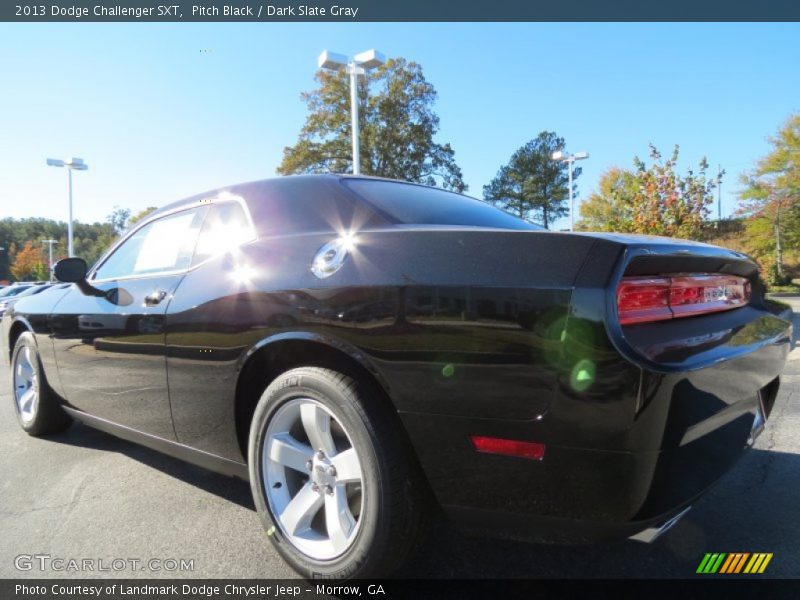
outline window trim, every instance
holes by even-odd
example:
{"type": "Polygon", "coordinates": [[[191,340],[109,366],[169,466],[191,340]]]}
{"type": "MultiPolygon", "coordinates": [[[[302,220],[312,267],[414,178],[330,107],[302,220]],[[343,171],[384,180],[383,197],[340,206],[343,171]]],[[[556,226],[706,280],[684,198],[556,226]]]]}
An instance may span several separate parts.
{"type": "MultiPolygon", "coordinates": [[[[196,264],[183,269],[176,269],[129,275],[121,277],[94,279],[95,274],[116,251],[133,236],[143,228],[155,222],[182,212],[228,202],[237,202],[242,207],[248,223],[252,237],[237,244],[234,248],[239,248],[256,240],[258,236],[246,201],[240,196],[226,192],[222,192],[214,196],[208,197],[184,206],[179,206],[165,212],[156,214],[145,219],[109,248],[92,267],[86,277],[87,281],[94,283],[104,283],[114,281],[125,281],[135,279],[146,279],[150,278],[184,274],[201,267],[220,254],[213,255],[196,264]]],[[[207,212],[200,225],[201,231],[208,214],[207,212]]],[[[194,258],[194,250],[191,257],[194,258]]]]}

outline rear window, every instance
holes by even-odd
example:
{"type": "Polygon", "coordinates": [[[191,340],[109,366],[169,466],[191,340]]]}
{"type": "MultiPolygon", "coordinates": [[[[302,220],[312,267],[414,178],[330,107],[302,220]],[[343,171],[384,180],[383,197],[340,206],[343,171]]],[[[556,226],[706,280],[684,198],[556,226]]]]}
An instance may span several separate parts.
{"type": "Polygon", "coordinates": [[[391,221],[403,224],[472,226],[519,230],[539,230],[543,228],[511,215],[490,205],[475,199],[445,190],[417,185],[365,179],[343,179],[342,184],[361,197],[391,221]]]}

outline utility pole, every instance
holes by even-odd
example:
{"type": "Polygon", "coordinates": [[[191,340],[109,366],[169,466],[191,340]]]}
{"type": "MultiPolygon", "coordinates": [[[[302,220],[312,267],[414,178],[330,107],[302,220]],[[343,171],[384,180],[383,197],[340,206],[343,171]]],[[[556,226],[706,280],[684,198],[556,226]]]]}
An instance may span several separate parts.
{"type": "Polygon", "coordinates": [[[718,177],[717,181],[718,187],[718,222],[722,220],[721,197],[721,187],[722,171],[721,166],[722,165],[718,164],[718,177]]]}
{"type": "Polygon", "coordinates": [[[45,239],[40,241],[44,244],[48,244],[48,258],[49,276],[49,280],[53,282],[53,251],[52,249],[54,244],[58,244],[58,241],[53,239],[45,239]]]}
{"type": "Polygon", "coordinates": [[[776,262],[776,271],[781,284],[784,284],[783,279],[784,275],[783,264],[782,238],[781,233],[781,212],[783,203],[783,199],[782,197],[777,200],[777,207],[775,223],[776,262]]]}

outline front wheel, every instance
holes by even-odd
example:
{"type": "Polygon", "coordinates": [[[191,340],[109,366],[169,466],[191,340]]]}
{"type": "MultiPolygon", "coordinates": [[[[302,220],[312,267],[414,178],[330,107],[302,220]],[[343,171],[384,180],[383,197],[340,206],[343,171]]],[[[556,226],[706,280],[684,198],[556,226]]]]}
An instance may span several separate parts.
{"type": "Polygon", "coordinates": [[[34,337],[30,332],[23,332],[17,340],[11,358],[13,395],[17,417],[22,428],[31,436],[40,436],[58,433],[68,428],[72,420],[62,409],[57,396],[49,386],[45,378],[34,337]]]}
{"type": "Polygon", "coordinates": [[[331,370],[305,366],[285,372],[269,385],[258,403],[251,426],[249,448],[250,480],[257,509],[271,540],[284,558],[294,569],[307,578],[358,578],[383,575],[399,567],[418,543],[422,530],[423,501],[422,486],[406,446],[398,432],[397,418],[372,386],[331,370]]]}

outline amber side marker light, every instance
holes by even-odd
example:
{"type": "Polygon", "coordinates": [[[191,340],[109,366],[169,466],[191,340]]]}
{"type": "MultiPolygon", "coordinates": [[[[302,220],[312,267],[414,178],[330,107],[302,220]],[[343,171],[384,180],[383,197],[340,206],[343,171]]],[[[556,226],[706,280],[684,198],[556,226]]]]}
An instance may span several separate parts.
{"type": "Polygon", "coordinates": [[[474,447],[477,452],[524,458],[534,460],[542,460],[545,453],[545,445],[540,443],[481,436],[469,436],[474,447]]]}
{"type": "Polygon", "coordinates": [[[746,305],[751,297],[751,284],[746,278],[737,276],[712,274],[691,274],[685,275],[642,277],[624,277],[617,288],[617,305],[619,320],[622,325],[665,320],[722,311],[746,305]]]}

